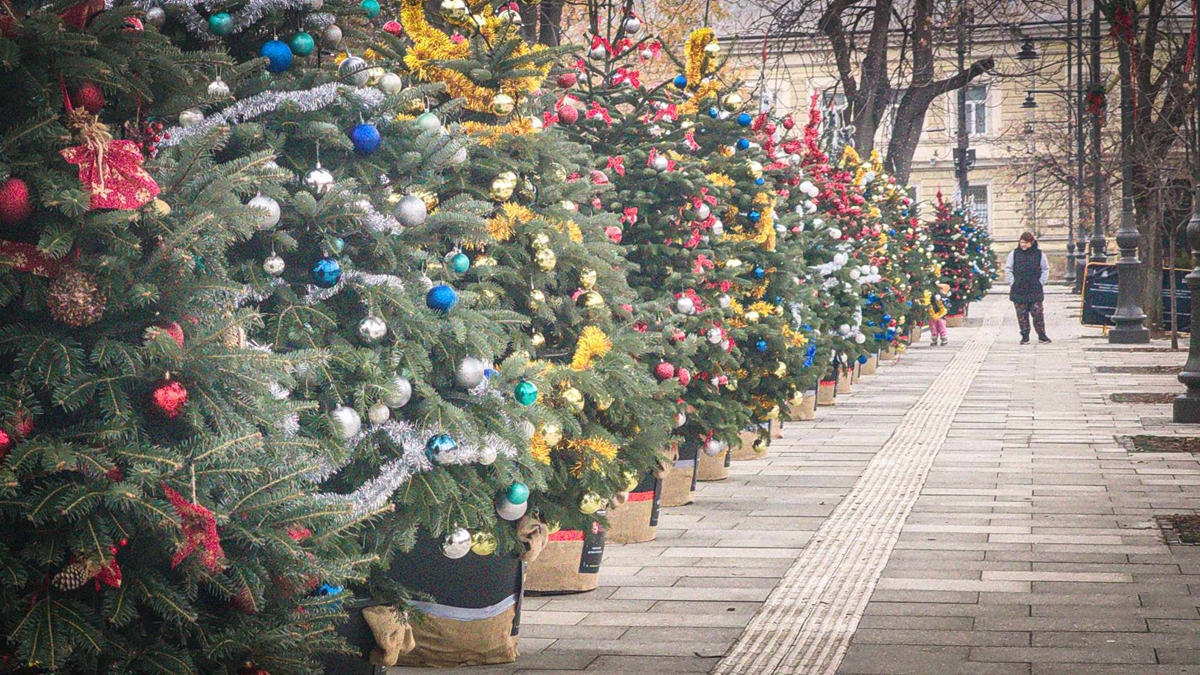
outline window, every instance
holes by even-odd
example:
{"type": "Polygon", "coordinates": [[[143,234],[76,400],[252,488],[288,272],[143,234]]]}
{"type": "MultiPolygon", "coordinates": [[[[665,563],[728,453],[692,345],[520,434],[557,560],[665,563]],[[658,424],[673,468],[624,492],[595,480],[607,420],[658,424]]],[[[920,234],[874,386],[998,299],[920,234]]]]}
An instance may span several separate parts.
{"type": "Polygon", "coordinates": [[[980,186],[968,186],[967,195],[967,205],[974,220],[977,225],[987,231],[990,231],[989,215],[989,190],[987,185],[980,186]]]}
{"type": "Polygon", "coordinates": [[[845,110],[848,104],[845,94],[841,92],[833,92],[827,91],[822,93],[822,113],[828,113],[830,112],[839,113],[845,110]]]}
{"type": "Polygon", "coordinates": [[[974,136],[988,134],[988,87],[984,85],[968,85],[966,92],[966,118],[968,134],[974,136]]]}

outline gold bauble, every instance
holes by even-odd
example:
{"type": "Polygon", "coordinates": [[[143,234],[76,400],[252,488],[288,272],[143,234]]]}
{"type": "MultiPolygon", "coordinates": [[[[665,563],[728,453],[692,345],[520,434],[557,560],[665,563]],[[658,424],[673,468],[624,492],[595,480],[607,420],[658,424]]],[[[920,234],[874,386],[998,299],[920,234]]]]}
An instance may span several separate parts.
{"type": "Polygon", "coordinates": [[[774,373],[776,376],[781,378],[787,375],[788,370],[786,365],[783,361],[778,362],[778,363],[774,373]]]}
{"type": "Polygon", "coordinates": [[[473,267],[485,267],[496,266],[499,262],[494,258],[486,255],[477,257],[473,263],[473,267]]]}
{"type": "Polygon", "coordinates": [[[625,482],[625,487],[624,492],[632,492],[636,489],[640,482],[639,477],[634,471],[625,471],[623,474],[623,478],[625,482]]]}
{"type": "Polygon", "coordinates": [[[489,532],[477,532],[472,535],[471,551],[477,555],[482,556],[487,556],[493,554],[497,547],[497,540],[495,536],[489,532]]]}
{"type": "Polygon", "coordinates": [[[735,111],[741,108],[744,102],[743,96],[736,92],[725,95],[722,101],[722,104],[725,109],[729,111],[735,111]]]}
{"type": "Polygon", "coordinates": [[[714,41],[709,43],[703,48],[703,52],[711,58],[719,54],[720,52],[720,47],[718,43],[714,41]]]}
{"type": "Polygon", "coordinates": [[[753,178],[757,179],[763,176],[764,169],[761,163],[756,161],[751,160],[747,164],[750,173],[753,178]]]}
{"type": "Polygon", "coordinates": [[[530,292],[529,301],[529,305],[531,309],[536,309],[544,303],[546,298],[544,292],[539,289],[534,289],[530,292]]]}
{"type": "Polygon", "coordinates": [[[515,100],[510,96],[503,93],[498,93],[493,97],[490,108],[493,113],[499,116],[506,116],[512,113],[515,108],[515,100]]]}
{"type": "Polygon", "coordinates": [[[576,413],[582,412],[584,407],[584,398],[582,393],[577,389],[573,387],[567,387],[560,396],[566,407],[576,413]]]}
{"type": "Polygon", "coordinates": [[[171,212],[171,207],[166,201],[156,198],[150,203],[150,211],[155,215],[161,217],[167,217],[171,212]]]}
{"type": "Polygon", "coordinates": [[[729,378],[726,386],[728,390],[733,391],[737,390],[738,386],[738,381],[733,378],[729,378]]]}
{"type": "Polygon", "coordinates": [[[542,347],[545,343],[545,339],[544,335],[540,332],[534,331],[531,336],[531,342],[534,347],[542,347]]]}
{"type": "Polygon", "coordinates": [[[773,420],[779,418],[781,411],[779,405],[775,405],[767,412],[767,418],[773,420]]]}
{"type": "Polygon", "coordinates": [[[742,263],[739,259],[733,258],[726,261],[725,266],[728,268],[735,269],[741,267],[742,263]]]}
{"type": "Polygon", "coordinates": [[[596,406],[598,410],[603,411],[608,409],[614,402],[614,398],[605,392],[599,392],[594,397],[596,400],[596,406]]]}
{"type": "Polygon", "coordinates": [[[752,446],[753,451],[757,454],[761,454],[767,451],[768,447],[768,442],[763,439],[759,438],[754,440],[752,446]]]}
{"type": "Polygon", "coordinates": [[[498,180],[493,182],[490,192],[490,196],[493,200],[503,202],[507,201],[513,196],[514,187],[498,180]]]}
{"type": "Polygon", "coordinates": [[[580,271],[579,278],[580,286],[585,289],[592,289],[595,285],[597,281],[597,271],[591,268],[584,268],[580,271]]]}
{"type": "Polygon", "coordinates": [[[539,268],[545,271],[551,271],[556,267],[557,261],[556,255],[552,249],[546,248],[538,250],[535,255],[535,261],[539,268]]]}
{"type": "Polygon", "coordinates": [[[592,310],[598,309],[604,306],[604,300],[601,294],[594,290],[588,290],[579,295],[576,301],[577,305],[592,310]]]}
{"type": "Polygon", "coordinates": [[[565,168],[558,164],[554,164],[552,170],[553,174],[557,181],[561,182],[565,182],[568,178],[568,174],[565,168]]]}
{"type": "Polygon", "coordinates": [[[561,427],[555,423],[548,423],[543,427],[542,432],[543,437],[548,446],[552,447],[558,445],[563,440],[563,433],[561,427]]]}
{"type": "Polygon", "coordinates": [[[578,212],[578,205],[574,202],[570,200],[562,200],[559,205],[563,210],[571,212],[578,212]]]}
{"type": "Polygon", "coordinates": [[[465,0],[442,0],[440,7],[440,15],[447,21],[453,23],[458,23],[463,21],[467,16],[469,11],[465,0]]]}
{"type": "Polygon", "coordinates": [[[496,300],[497,296],[496,292],[492,289],[486,287],[482,292],[482,296],[487,300],[496,300]]]}
{"type": "Polygon", "coordinates": [[[550,244],[550,239],[548,235],[544,233],[538,233],[531,239],[531,246],[535,249],[540,249],[547,248],[550,244]]]}
{"type": "Polygon", "coordinates": [[[383,68],[377,67],[372,67],[367,70],[367,74],[368,78],[367,82],[367,86],[374,87],[378,85],[386,72],[383,68]]]}
{"type": "Polygon", "coordinates": [[[756,311],[752,310],[745,313],[745,318],[748,323],[757,323],[760,319],[760,314],[756,311]]]}
{"type": "Polygon", "coordinates": [[[604,502],[603,498],[598,494],[594,492],[588,492],[582,497],[579,508],[581,512],[587,515],[591,515],[603,508],[604,502]]]}

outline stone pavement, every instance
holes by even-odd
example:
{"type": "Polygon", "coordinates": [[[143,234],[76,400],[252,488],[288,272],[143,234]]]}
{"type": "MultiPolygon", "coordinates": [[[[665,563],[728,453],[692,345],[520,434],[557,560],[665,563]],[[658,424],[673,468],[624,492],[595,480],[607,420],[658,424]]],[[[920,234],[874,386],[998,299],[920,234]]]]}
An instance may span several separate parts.
{"type": "Polygon", "coordinates": [[[1113,392],[1176,392],[1182,389],[1171,374],[1107,374],[1097,366],[1181,365],[1185,355],[1154,348],[1111,348],[1097,330],[1077,325],[1078,297],[1052,292],[1046,302],[1053,344],[1020,346],[1011,308],[1000,292],[973,308],[967,327],[951,330],[947,349],[919,345],[819,413],[816,421],[788,424],[765,460],[735,463],[729,481],[701,484],[694,505],[663,510],[656,542],[608,547],[598,590],[583,595],[525,599],[519,663],[466,671],[478,675],[718,673],[744,675],[773,673],[1066,675],[1200,674],[1200,547],[1166,546],[1153,515],[1200,511],[1200,462],[1196,455],[1128,453],[1115,438],[1138,433],[1200,435],[1200,430],[1171,425],[1169,405],[1113,403],[1113,392]]]}

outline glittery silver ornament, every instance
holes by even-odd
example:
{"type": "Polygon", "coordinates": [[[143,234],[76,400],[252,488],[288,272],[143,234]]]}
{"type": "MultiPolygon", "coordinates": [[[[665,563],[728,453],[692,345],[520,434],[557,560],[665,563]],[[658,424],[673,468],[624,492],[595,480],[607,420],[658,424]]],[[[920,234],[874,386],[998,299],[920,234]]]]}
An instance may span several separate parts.
{"type": "Polygon", "coordinates": [[[386,405],[382,403],[375,403],[368,410],[368,419],[372,425],[382,425],[390,419],[391,413],[390,408],[386,405]]]}
{"type": "Polygon", "coordinates": [[[667,170],[669,166],[669,161],[667,157],[660,154],[656,154],[652,161],[652,168],[658,172],[662,172],[667,170]]]}
{"type": "Polygon", "coordinates": [[[460,166],[466,163],[468,159],[468,152],[465,146],[460,146],[456,151],[449,161],[451,165],[460,166]]]}
{"type": "Polygon", "coordinates": [[[703,452],[708,456],[715,457],[721,454],[726,448],[726,444],[722,441],[715,439],[710,439],[703,445],[703,452]]]}
{"type": "Polygon", "coordinates": [[[346,83],[355,86],[363,86],[368,82],[369,78],[368,66],[364,59],[354,56],[349,56],[339,64],[338,71],[339,77],[346,83]]]}
{"type": "Polygon", "coordinates": [[[528,501],[518,504],[514,504],[504,499],[499,499],[496,504],[497,515],[502,519],[508,521],[515,521],[524,516],[528,508],[528,501]]]}
{"type": "Polygon", "coordinates": [[[208,95],[215,98],[226,98],[230,96],[230,88],[222,79],[218,77],[209,84],[207,88],[208,95]]]}
{"type": "Polygon", "coordinates": [[[623,26],[627,35],[635,35],[640,32],[642,25],[641,21],[635,16],[630,16],[624,21],[623,26]]]}
{"type": "Polygon", "coordinates": [[[324,0],[308,0],[305,2],[306,8],[310,11],[318,11],[322,8],[324,4],[324,0]]]}
{"type": "Polygon", "coordinates": [[[689,297],[685,295],[678,298],[676,302],[676,309],[680,314],[690,315],[695,312],[695,305],[693,300],[689,297]]]}
{"type": "Polygon", "coordinates": [[[179,122],[182,127],[188,128],[200,123],[204,120],[204,115],[202,111],[196,108],[192,108],[182,111],[179,115],[179,122]]]}
{"type": "Polygon", "coordinates": [[[394,210],[394,215],[401,224],[406,227],[416,227],[424,224],[428,215],[428,210],[423,200],[415,195],[405,195],[397,204],[394,210]]]}
{"type": "Polygon", "coordinates": [[[712,224],[711,231],[713,235],[721,236],[724,232],[723,222],[718,219],[712,224]]]}
{"type": "Polygon", "coordinates": [[[387,334],[388,330],[386,322],[381,318],[373,315],[369,315],[361,320],[358,326],[358,332],[361,338],[369,342],[374,342],[380,340],[387,334]]]}
{"type": "Polygon", "coordinates": [[[709,343],[714,344],[720,343],[724,338],[722,331],[716,327],[711,327],[706,332],[706,338],[709,343]]]}
{"type": "Polygon", "coordinates": [[[465,357],[460,362],[456,370],[455,377],[457,383],[462,387],[468,389],[473,389],[484,381],[486,367],[483,361],[477,358],[471,357],[465,357]]]}
{"type": "Polygon", "coordinates": [[[161,29],[165,24],[167,18],[164,10],[160,7],[151,7],[146,12],[146,22],[156,28],[161,29]]]}
{"type": "Polygon", "coordinates": [[[336,429],[341,437],[348,440],[357,434],[361,429],[362,424],[361,418],[356,410],[350,406],[341,405],[334,409],[330,414],[331,419],[336,429]]]}
{"type": "Polygon", "coordinates": [[[259,230],[267,230],[274,227],[280,222],[281,212],[279,203],[274,199],[268,196],[258,194],[246,204],[253,210],[258,211],[256,225],[259,230]]]}
{"type": "Polygon", "coordinates": [[[470,534],[465,528],[457,528],[446,535],[442,543],[443,554],[450,559],[458,559],[467,555],[471,549],[472,539],[470,534]]]}
{"type": "Polygon", "coordinates": [[[698,208],[697,206],[696,219],[699,220],[707,220],[711,215],[711,209],[708,204],[702,202],[698,208]]]}
{"type": "Polygon", "coordinates": [[[324,30],[322,34],[322,40],[326,47],[331,48],[335,48],[342,43],[343,33],[341,28],[335,24],[329,24],[324,30]]]}
{"type": "Polygon", "coordinates": [[[279,276],[284,272],[286,264],[283,258],[277,255],[272,255],[265,259],[262,265],[262,269],[268,274],[272,276],[279,276]]]}
{"type": "Polygon", "coordinates": [[[393,381],[392,391],[385,396],[383,402],[393,408],[402,408],[411,400],[412,394],[412,385],[405,377],[396,377],[393,381]]]}
{"type": "Polygon", "coordinates": [[[334,182],[334,179],[331,173],[318,164],[315,168],[309,171],[304,178],[304,183],[307,188],[318,195],[323,195],[329,192],[334,182]]]}
{"type": "Polygon", "coordinates": [[[494,463],[497,458],[498,454],[496,449],[489,445],[485,445],[480,448],[478,455],[478,462],[483,465],[490,465],[494,463]]]}
{"type": "Polygon", "coordinates": [[[608,52],[603,45],[599,45],[588,50],[588,54],[590,59],[597,60],[603,60],[607,58],[608,52]]]}
{"type": "Polygon", "coordinates": [[[718,297],[718,302],[719,306],[723,309],[727,309],[730,307],[731,299],[729,295],[723,294],[718,297]]]}
{"type": "Polygon", "coordinates": [[[386,73],[381,77],[377,86],[383,92],[390,95],[398,93],[403,89],[403,81],[401,77],[394,73],[386,73]]]}

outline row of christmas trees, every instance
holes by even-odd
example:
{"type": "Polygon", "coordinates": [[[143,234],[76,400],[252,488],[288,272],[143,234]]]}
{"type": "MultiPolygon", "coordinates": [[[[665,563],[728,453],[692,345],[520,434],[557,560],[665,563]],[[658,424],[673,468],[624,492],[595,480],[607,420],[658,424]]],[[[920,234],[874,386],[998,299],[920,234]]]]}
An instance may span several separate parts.
{"type": "Polygon", "coordinates": [[[902,186],[849,150],[831,160],[817,109],[802,126],[766,107],[749,107],[721,72],[722,56],[712,31],[697,30],[686,43],[681,73],[670,82],[642,82],[641,63],[669,56],[627,8],[611,26],[598,26],[583,56],[524,44],[512,6],[445,0],[434,17],[416,0],[383,9],[377,1],[262,0],[225,7],[191,0],[38,4],[0,0],[0,101],[0,306],[4,387],[0,391],[0,628],[0,672],[195,673],[305,673],[340,646],[334,630],[354,594],[400,603],[409,596],[389,570],[416,545],[433,539],[446,557],[529,555],[539,529],[585,528],[674,452],[724,453],[744,429],[777,417],[832,370],[903,341],[945,276],[959,306],[985,293],[991,265],[986,235],[940,202],[932,230],[923,225],[902,186]]]}

